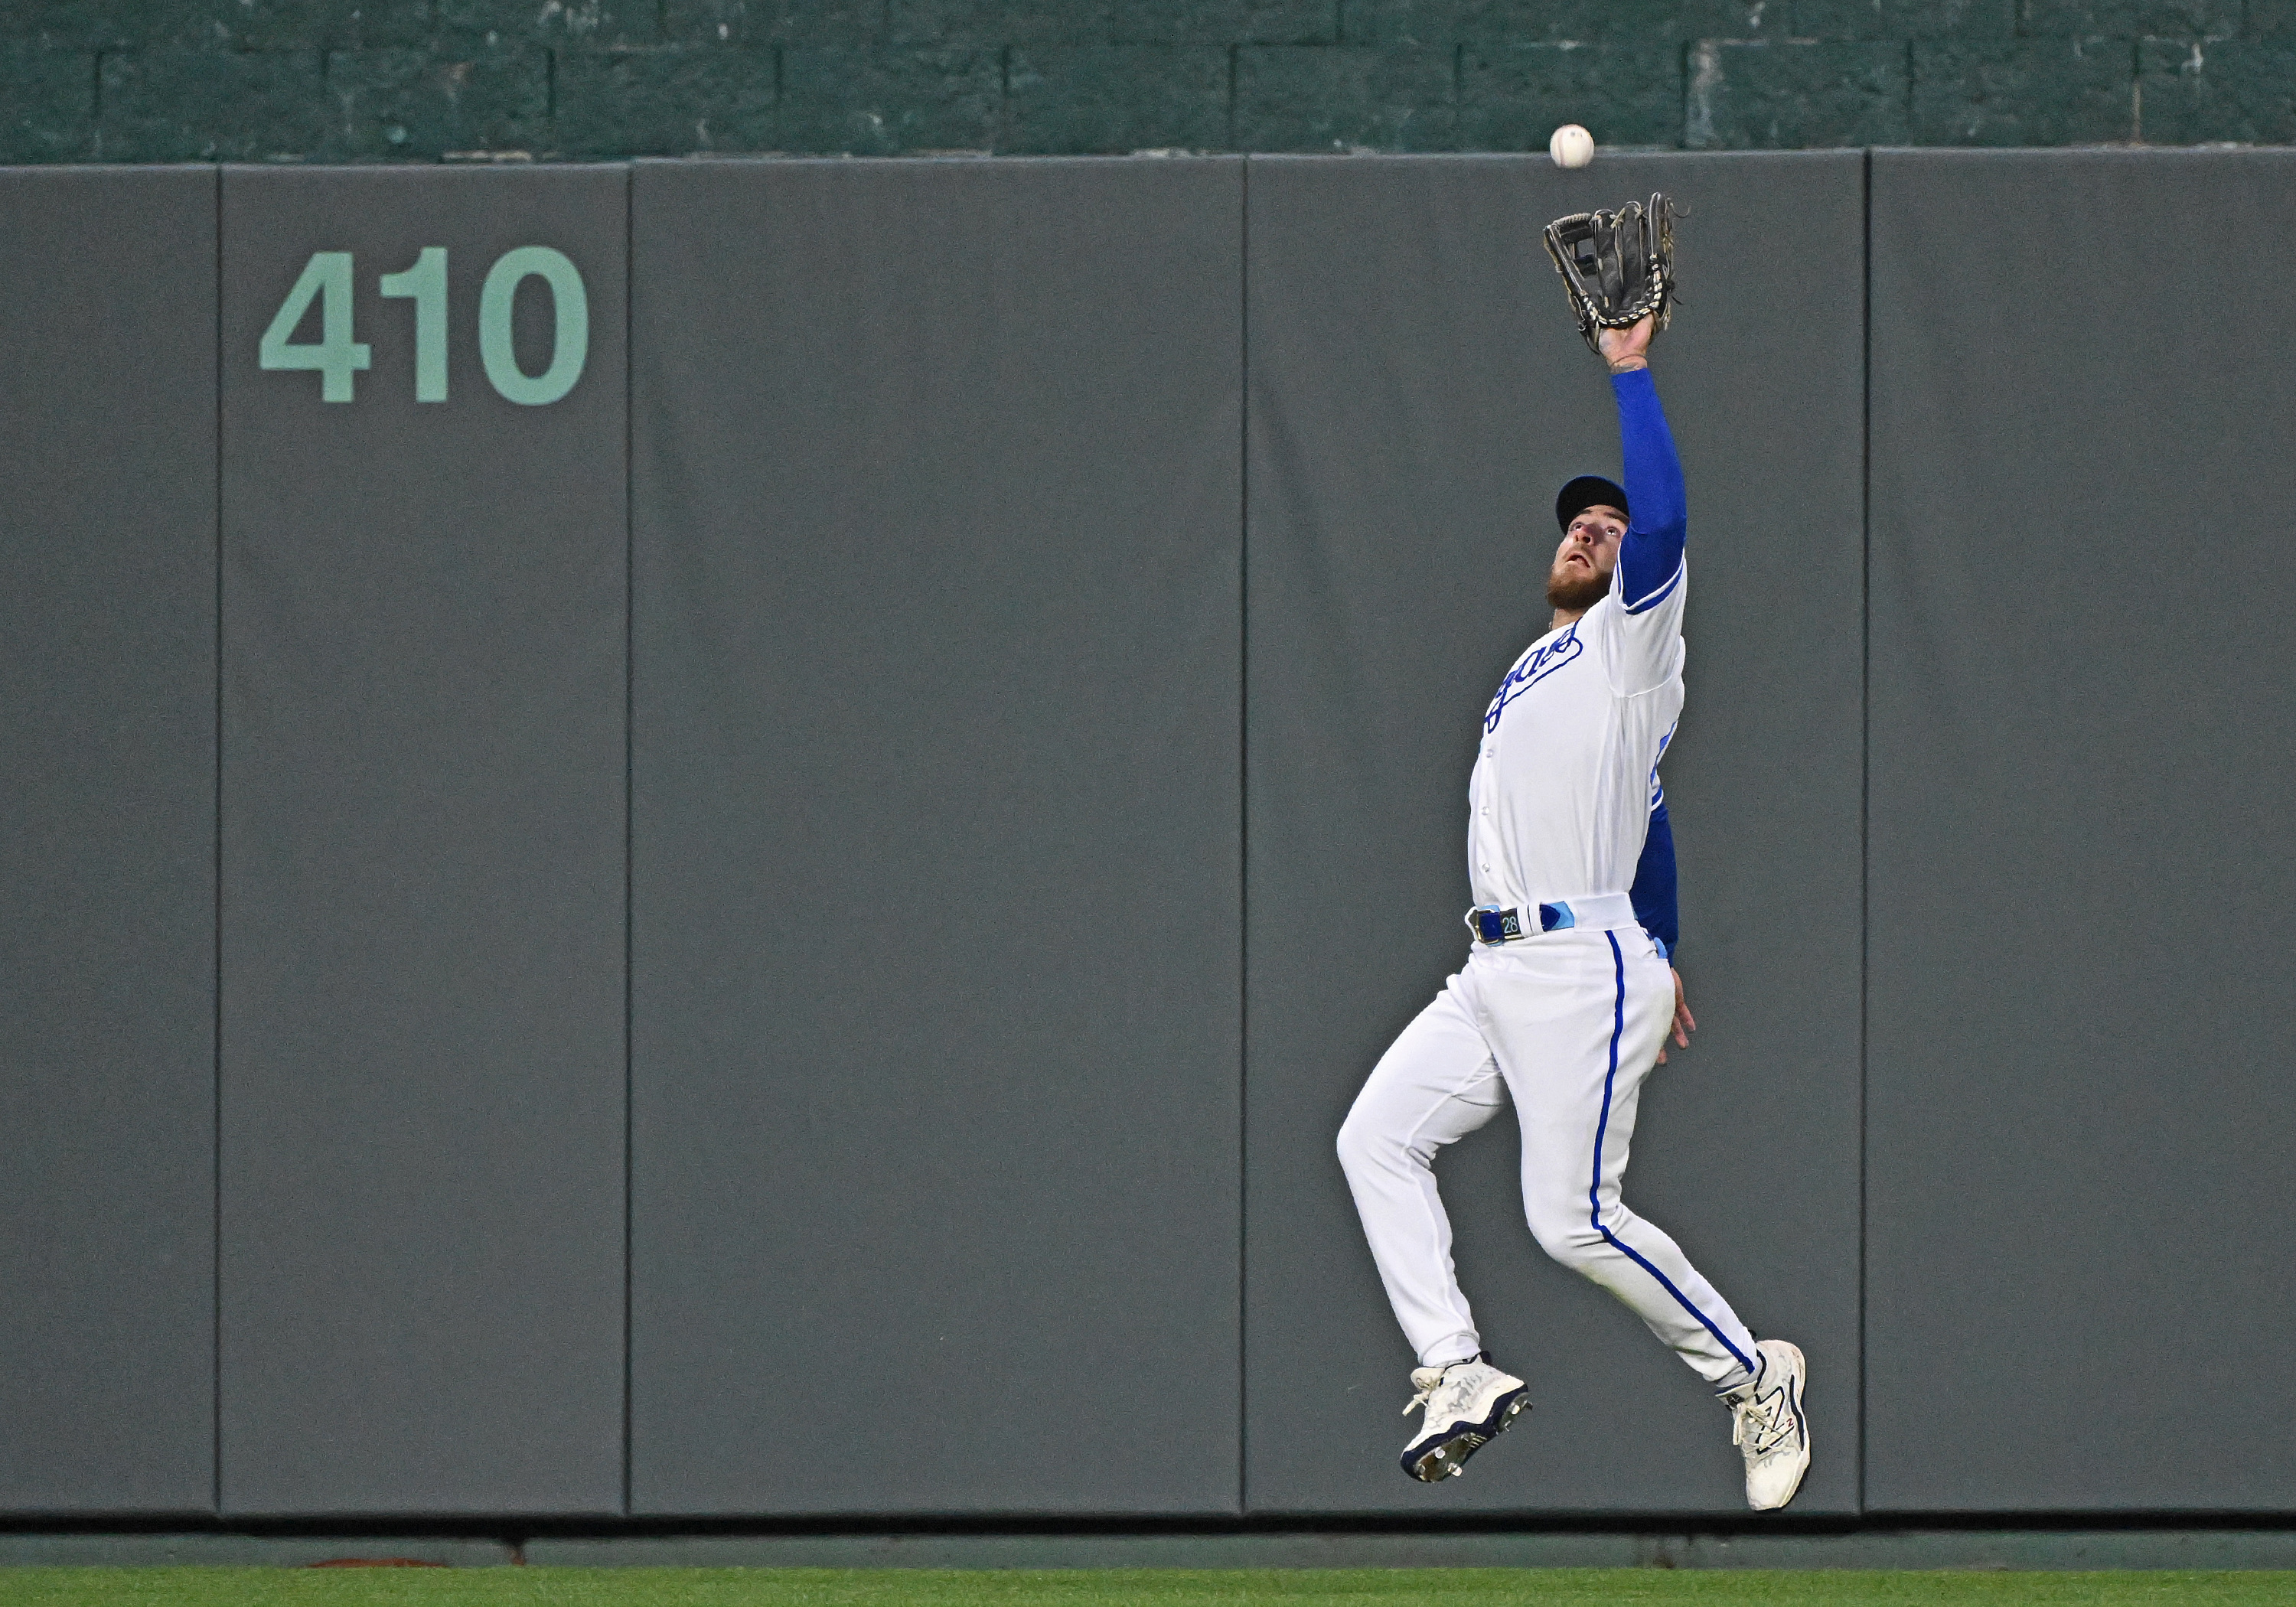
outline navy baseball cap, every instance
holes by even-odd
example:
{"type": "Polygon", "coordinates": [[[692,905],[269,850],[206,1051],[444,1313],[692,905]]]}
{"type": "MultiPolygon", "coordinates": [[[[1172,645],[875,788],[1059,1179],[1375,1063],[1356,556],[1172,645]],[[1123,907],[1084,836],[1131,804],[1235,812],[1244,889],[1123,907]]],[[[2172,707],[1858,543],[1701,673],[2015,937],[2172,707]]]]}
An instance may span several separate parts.
{"type": "Polygon", "coordinates": [[[1631,514],[1624,489],[1616,483],[1602,476],[1582,475],[1569,480],[1557,496],[1555,509],[1559,527],[1567,532],[1572,518],[1590,506],[1602,505],[1615,507],[1621,512],[1631,514]]]}

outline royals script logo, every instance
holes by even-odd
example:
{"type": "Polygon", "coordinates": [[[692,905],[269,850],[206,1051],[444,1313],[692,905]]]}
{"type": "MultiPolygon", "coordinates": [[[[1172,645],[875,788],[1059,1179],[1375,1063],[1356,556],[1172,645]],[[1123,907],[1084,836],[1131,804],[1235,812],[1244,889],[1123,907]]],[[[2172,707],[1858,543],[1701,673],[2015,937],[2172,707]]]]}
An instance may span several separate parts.
{"type": "Polygon", "coordinates": [[[1563,634],[1541,647],[1508,672],[1487,710],[1484,726],[1487,734],[1496,731],[1505,707],[1538,681],[1571,662],[1584,648],[1576,634],[1577,625],[1575,621],[1563,634]]]}

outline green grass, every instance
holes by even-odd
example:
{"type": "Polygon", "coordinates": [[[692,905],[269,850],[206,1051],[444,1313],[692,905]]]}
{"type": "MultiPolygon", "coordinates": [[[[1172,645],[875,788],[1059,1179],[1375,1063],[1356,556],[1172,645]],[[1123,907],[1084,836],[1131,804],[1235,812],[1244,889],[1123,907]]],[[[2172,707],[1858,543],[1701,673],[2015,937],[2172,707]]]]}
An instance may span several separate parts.
{"type": "Polygon", "coordinates": [[[469,1570],[140,1568],[0,1569],[0,1607],[111,1607],[111,1603],[181,1607],[346,1607],[406,1603],[413,1607],[489,1607],[507,1603],[573,1607],[1231,1607],[1264,1601],[1308,1607],[1496,1607],[1505,1603],[1590,1607],[1596,1603],[1697,1603],[1710,1607],[1775,1603],[1987,1603],[2177,1604],[2181,1607],[2296,1603],[2296,1572],[1905,1572],[1618,1570],[906,1570],[495,1568],[469,1570]]]}

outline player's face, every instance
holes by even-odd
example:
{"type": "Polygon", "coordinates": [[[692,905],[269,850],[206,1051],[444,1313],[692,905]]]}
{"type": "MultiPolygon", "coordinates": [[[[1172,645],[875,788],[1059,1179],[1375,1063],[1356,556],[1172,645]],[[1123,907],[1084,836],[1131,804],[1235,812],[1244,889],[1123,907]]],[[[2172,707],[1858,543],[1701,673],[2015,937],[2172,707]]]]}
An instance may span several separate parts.
{"type": "Polygon", "coordinates": [[[1548,579],[1549,598],[1557,608],[1587,608],[1607,592],[1627,523],[1623,512],[1603,504],[1583,511],[1573,518],[1558,545],[1548,579]]]}

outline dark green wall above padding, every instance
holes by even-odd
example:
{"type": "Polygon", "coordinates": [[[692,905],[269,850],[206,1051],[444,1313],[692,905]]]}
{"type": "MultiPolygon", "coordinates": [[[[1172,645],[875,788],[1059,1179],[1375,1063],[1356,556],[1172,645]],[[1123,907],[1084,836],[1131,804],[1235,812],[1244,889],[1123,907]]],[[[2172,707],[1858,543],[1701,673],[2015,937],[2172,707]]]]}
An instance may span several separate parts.
{"type": "Polygon", "coordinates": [[[1559,122],[1581,121],[1606,145],[1705,149],[2296,142],[2296,0],[13,0],[0,11],[0,161],[390,160],[608,157],[755,152],[1091,153],[1141,151],[1538,151],[1559,122]]]}

